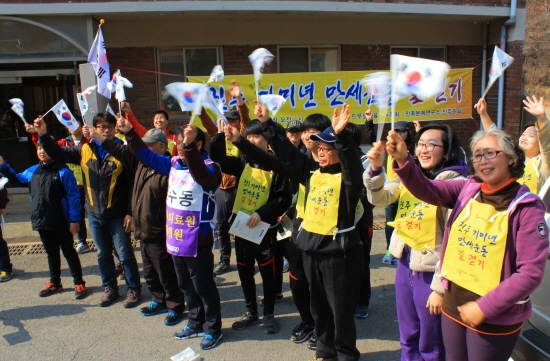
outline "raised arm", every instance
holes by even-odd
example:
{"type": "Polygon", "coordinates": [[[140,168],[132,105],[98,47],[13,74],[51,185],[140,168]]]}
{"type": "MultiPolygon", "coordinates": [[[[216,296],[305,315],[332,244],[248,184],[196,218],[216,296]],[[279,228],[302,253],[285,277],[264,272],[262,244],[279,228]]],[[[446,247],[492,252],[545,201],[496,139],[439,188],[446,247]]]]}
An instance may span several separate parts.
{"type": "Polygon", "coordinates": [[[107,152],[118,160],[122,162],[125,169],[129,169],[134,174],[139,160],[128,147],[123,145],[115,140],[106,138],[101,134],[97,132],[94,128],[84,124],[83,129],[83,135],[87,138],[94,139],[99,142],[102,146],[107,152]]]}
{"type": "Polygon", "coordinates": [[[126,118],[130,123],[139,137],[143,137],[147,131],[147,130],[137,119],[132,111],[128,102],[124,101],[122,102],[121,103],[121,109],[124,113],[126,118]]]}
{"type": "Polygon", "coordinates": [[[217,188],[221,182],[221,172],[218,166],[212,165],[206,165],[196,142],[195,141],[197,134],[197,129],[195,126],[188,124],[184,130],[183,134],[184,138],[183,140],[184,144],[183,152],[184,160],[188,167],[190,173],[194,180],[204,188],[217,188]]]}
{"type": "Polygon", "coordinates": [[[43,148],[46,153],[53,159],[66,163],[70,163],[80,165],[81,159],[80,147],[60,147],[51,137],[47,132],[47,127],[45,122],[40,115],[34,122],[34,128],[37,132],[43,148]]]}
{"type": "Polygon", "coordinates": [[[210,155],[211,159],[219,164],[223,173],[236,176],[240,176],[244,168],[243,164],[240,158],[226,155],[225,134],[223,133],[217,133],[212,139],[210,146],[210,155]]]}
{"type": "Polygon", "coordinates": [[[0,171],[4,177],[8,178],[10,184],[14,186],[24,186],[31,182],[32,176],[34,172],[39,165],[38,164],[31,167],[21,173],[17,173],[13,170],[9,164],[4,162],[4,160],[0,155],[0,171]]]}
{"type": "Polygon", "coordinates": [[[532,97],[527,97],[523,101],[525,106],[524,109],[537,118],[536,125],[535,127],[537,132],[542,158],[541,158],[543,166],[550,170],[550,128],[549,121],[546,116],[543,96],[539,99],[535,96],[532,97]]]}
{"type": "Polygon", "coordinates": [[[482,122],[483,128],[483,129],[487,130],[493,126],[494,126],[494,124],[488,114],[487,109],[487,104],[485,99],[484,98],[480,98],[477,104],[474,106],[477,110],[482,122]]]}
{"type": "Polygon", "coordinates": [[[366,141],[367,139],[367,143],[373,145],[376,141],[376,132],[374,131],[374,127],[373,116],[370,107],[369,107],[365,113],[365,119],[366,117],[364,130],[366,141]]]}

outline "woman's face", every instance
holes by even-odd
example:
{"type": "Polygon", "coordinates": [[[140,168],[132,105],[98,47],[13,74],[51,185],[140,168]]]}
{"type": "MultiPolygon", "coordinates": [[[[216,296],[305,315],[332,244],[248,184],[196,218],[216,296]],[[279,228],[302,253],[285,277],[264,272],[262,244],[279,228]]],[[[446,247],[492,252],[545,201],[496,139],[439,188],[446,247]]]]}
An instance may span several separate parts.
{"type": "Polygon", "coordinates": [[[442,140],[444,133],[442,130],[434,129],[430,129],[424,132],[423,132],[417,144],[416,150],[416,154],[422,168],[428,170],[433,168],[443,162],[445,155],[445,148],[442,140]]]}
{"type": "Polygon", "coordinates": [[[523,132],[519,139],[519,144],[520,148],[524,151],[527,157],[530,158],[534,157],[540,153],[538,137],[536,130],[534,126],[530,126],[523,132]]]}
{"type": "Polygon", "coordinates": [[[498,143],[496,138],[492,136],[486,136],[478,141],[475,146],[473,153],[473,163],[476,174],[482,181],[486,183],[489,189],[497,189],[507,182],[511,177],[510,167],[513,163],[513,161],[501,148],[498,143]],[[495,156],[491,159],[487,159],[487,156],[495,156]],[[479,156],[483,154],[480,158],[479,156]]]}

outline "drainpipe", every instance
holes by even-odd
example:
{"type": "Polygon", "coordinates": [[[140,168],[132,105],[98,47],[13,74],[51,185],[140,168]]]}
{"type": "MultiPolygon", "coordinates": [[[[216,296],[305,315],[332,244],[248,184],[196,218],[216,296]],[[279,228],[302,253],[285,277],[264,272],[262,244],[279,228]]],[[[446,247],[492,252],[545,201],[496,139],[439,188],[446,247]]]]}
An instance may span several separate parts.
{"type": "MultiPolygon", "coordinates": [[[[517,0],[511,0],[510,11],[510,18],[502,24],[501,28],[500,43],[500,50],[505,51],[506,42],[507,34],[507,26],[515,24],[516,20],[516,10],[517,0]]],[[[497,119],[497,127],[502,130],[503,110],[504,94],[504,74],[499,78],[498,91],[498,96],[497,119]]]]}
{"type": "MultiPolygon", "coordinates": [[[[485,92],[486,84],[486,76],[487,68],[486,64],[487,60],[488,32],[488,24],[487,22],[483,22],[483,33],[482,38],[483,44],[482,59],[482,63],[481,86],[481,95],[482,97],[485,92]]],[[[480,129],[483,130],[483,126],[481,122],[480,123],[480,129]]]]}

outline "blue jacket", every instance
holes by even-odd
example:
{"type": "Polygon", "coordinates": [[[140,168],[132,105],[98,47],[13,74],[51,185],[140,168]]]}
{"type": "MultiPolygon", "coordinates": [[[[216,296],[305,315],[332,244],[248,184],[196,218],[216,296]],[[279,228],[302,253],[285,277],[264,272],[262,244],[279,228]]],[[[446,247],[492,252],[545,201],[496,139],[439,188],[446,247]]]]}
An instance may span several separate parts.
{"type": "Polygon", "coordinates": [[[53,163],[45,164],[37,164],[20,173],[16,173],[6,162],[0,168],[0,172],[9,179],[10,184],[18,186],[30,184],[30,194],[32,207],[31,220],[33,230],[69,230],[69,223],[79,223],[81,219],[80,214],[81,209],[80,194],[74,175],[66,165],[60,162],[54,161],[53,163]],[[61,213],[65,217],[59,217],[61,213]]]}

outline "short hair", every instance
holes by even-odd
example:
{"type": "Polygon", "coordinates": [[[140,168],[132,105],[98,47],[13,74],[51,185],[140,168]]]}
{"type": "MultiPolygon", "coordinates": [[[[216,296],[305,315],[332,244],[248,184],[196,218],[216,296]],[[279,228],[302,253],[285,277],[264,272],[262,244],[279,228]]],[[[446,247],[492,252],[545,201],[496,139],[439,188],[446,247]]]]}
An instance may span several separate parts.
{"type": "Polygon", "coordinates": [[[109,124],[116,125],[117,122],[115,117],[111,114],[107,112],[108,113],[96,113],[93,118],[93,126],[97,128],[97,124],[101,121],[105,121],[109,123],[109,124]]]}
{"type": "Polygon", "coordinates": [[[258,120],[252,120],[245,126],[244,131],[244,135],[245,137],[250,134],[261,135],[263,136],[263,132],[262,123],[258,120]]]}
{"type": "Polygon", "coordinates": [[[84,125],[83,118],[79,115],[75,114],[74,117],[76,121],[81,125],[79,126],[83,126],[84,125]]]}
{"type": "MultiPolygon", "coordinates": [[[[203,130],[199,129],[201,128],[196,127],[197,131],[197,134],[195,138],[194,142],[201,141],[202,141],[202,144],[200,149],[199,150],[200,152],[204,151],[204,150],[206,143],[206,135],[203,130]]],[[[183,138],[183,135],[184,127],[179,127],[175,130],[175,134],[176,142],[180,134],[183,138]]]]}
{"type": "Polygon", "coordinates": [[[307,116],[304,120],[303,125],[305,129],[315,129],[321,132],[325,131],[324,130],[332,125],[331,120],[325,115],[317,113],[315,113],[307,116]]]}
{"type": "Polygon", "coordinates": [[[169,116],[167,112],[163,110],[158,110],[154,112],[153,117],[158,114],[163,114],[165,118],[168,122],[169,118],[169,116]]]}
{"type": "Polygon", "coordinates": [[[527,128],[531,127],[535,127],[536,129],[536,124],[534,123],[529,123],[525,125],[522,130],[524,132],[527,128]]]}
{"type": "Polygon", "coordinates": [[[352,123],[348,123],[345,127],[345,131],[346,129],[350,134],[357,147],[361,145],[362,136],[362,132],[360,128],[356,125],[352,123]]]}
{"type": "MultiPolygon", "coordinates": [[[[515,144],[511,136],[507,133],[495,127],[485,130],[480,130],[474,133],[470,142],[471,153],[473,154],[477,143],[482,139],[488,136],[495,138],[499,146],[505,154],[513,160],[513,163],[510,167],[511,176],[515,178],[523,177],[525,164],[525,154],[518,144],[515,144]]],[[[475,174],[473,164],[470,159],[469,163],[470,173],[475,174]]]]}
{"type": "Polygon", "coordinates": [[[455,132],[449,125],[437,123],[432,123],[424,126],[417,132],[416,143],[418,143],[418,141],[424,132],[428,130],[439,130],[443,132],[442,136],[442,140],[444,148],[444,158],[442,162],[431,169],[427,170],[423,169],[423,172],[428,178],[433,179],[439,175],[443,169],[451,166],[464,165],[464,153],[461,147],[460,142],[455,132]]]}

